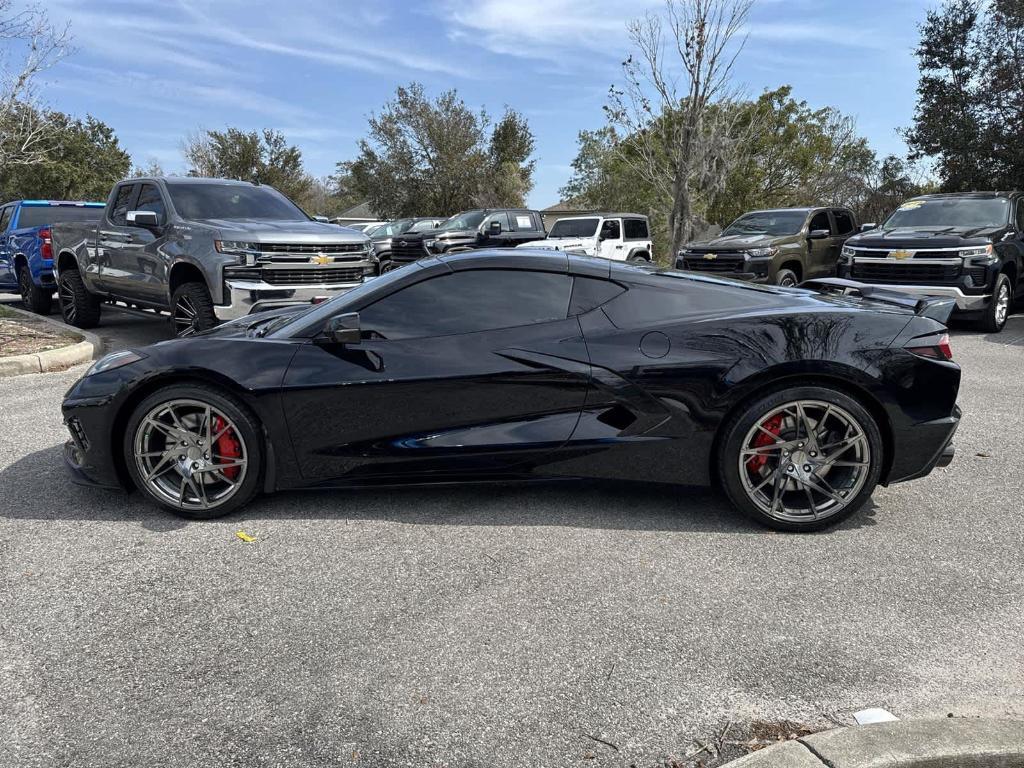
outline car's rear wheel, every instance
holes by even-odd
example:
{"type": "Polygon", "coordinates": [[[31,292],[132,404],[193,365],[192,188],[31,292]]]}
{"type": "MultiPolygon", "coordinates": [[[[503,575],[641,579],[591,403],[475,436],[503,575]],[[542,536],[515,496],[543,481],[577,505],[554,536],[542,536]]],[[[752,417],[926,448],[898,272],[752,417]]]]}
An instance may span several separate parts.
{"type": "Polygon", "coordinates": [[[34,313],[42,315],[47,315],[51,313],[53,300],[52,294],[48,291],[44,291],[34,283],[28,265],[22,265],[19,270],[19,289],[25,308],[34,313]]]}
{"type": "Polygon", "coordinates": [[[149,396],[135,410],[128,423],[123,442],[125,461],[134,484],[149,498],[174,514],[191,519],[207,519],[225,515],[247,503],[259,489],[263,458],[258,421],[244,405],[231,396],[204,385],[172,385],[149,396]]]}
{"type": "Polygon", "coordinates": [[[628,257],[627,262],[634,264],[639,264],[641,265],[649,263],[649,261],[644,255],[635,254],[628,257]]]}
{"type": "Polygon", "coordinates": [[[75,269],[67,269],[59,273],[58,282],[58,298],[63,318],[65,322],[72,326],[84,329],[92,328],[99,324],[101,305],[99,298],[90,293],[85,285],[79,272],[75,269]]]}
{"type": "Polygon", "coordinates": [[[174,334],[179,337],[191,336],[199,332],[211,329],[218,325],[218,320],[214,311],[214,305],[208,289],[203,283],[195,282],[188,282],[178,287],[173,294],[171,302],[171,321],[174,334]]]}
{"type": "Polygon", "coordinates": [[[796,273],[789,269],[780,269],[777,273],[775,283],[780,286],[787,287],[793,287],[797,286],[799,281],[796,273]]]}
{"type": "Polygon", "coordinates": [[[1012,302],[1013,286],[1008,276],[1003,273],[998,276],[994,287],[992,300],[987,308],[981,321],[982,330],[992,333],[999,333],[1005,326],[1011,310],[1012,302]]]}
{"type": "Polygon", "coordinates": [[[826,387],[796,387],[778,391],[750,403],[726,423],[719,447],[718,466],[723,488],[734,505],[750,517],[771,528],[789,531],[810,531],[832,526],[856,512],[870,497],[879,479],[884,456],[880,431],[874,418],[858,401],[843,393],[826,387]]]}

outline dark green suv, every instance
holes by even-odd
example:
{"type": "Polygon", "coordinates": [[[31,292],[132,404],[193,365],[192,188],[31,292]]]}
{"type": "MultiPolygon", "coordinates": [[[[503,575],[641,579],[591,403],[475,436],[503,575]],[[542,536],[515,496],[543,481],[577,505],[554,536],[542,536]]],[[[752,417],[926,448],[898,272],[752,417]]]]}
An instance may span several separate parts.
{"type": "Polygon", "coordinates": [[[678,269],[713,273],[732,278],[783,285],[795,285],[806,279],[835,275],[844,241],[855,233],[857,227],[854,215],[848,208],[796,208],[756,211],[743,214],[713,240],[688,243],[678,254],[676,264],[678,269]]]}

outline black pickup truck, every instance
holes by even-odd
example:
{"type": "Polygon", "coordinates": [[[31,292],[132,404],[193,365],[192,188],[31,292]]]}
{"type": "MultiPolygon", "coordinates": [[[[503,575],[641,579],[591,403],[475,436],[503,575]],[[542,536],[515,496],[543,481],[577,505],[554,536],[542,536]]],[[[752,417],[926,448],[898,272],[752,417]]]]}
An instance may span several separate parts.
{"type": "Polygon", "coordinates": [[[523,209],[477,209],[456,214],[435,229],[419,234],[407,233],[392,240],[391,261],[395,268],[429,255],[485,248],[513,248],[520,244],[544,238],[546,234],[540,212],[523,209]]]}
{"type": "Polygon", "coordinates": [[[926,195],[906,201],[881,225],[865,224],[862,232],[846,241],[840,258],[839,276],[865,283],[885,285],[906,293],[952,297],[956,299],[957,315],[975,322],[989,332],[1001,332],[1017,298],[1024,295],[1024,192],[972,192],[926,195]]]}

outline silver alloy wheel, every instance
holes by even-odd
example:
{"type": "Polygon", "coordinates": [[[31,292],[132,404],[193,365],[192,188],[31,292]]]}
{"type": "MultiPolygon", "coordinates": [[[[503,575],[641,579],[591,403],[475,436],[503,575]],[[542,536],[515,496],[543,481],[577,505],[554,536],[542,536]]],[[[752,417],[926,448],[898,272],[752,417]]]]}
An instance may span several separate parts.
{"type": "Polygon", "coordinates": [[[172,315],[172,320],[174,332],[177,337],[185,337],[193,335],[199,330],[198,319],[198,311],[189,297],[185,295],[181,295],[175,305],[172,315]]]}
{"type": "Polygon", "coordinates": [[[247,453],[244,439],[234,423],[227,415],[204,402],[188,399],[176,399],[161,404],[149,411],[136,428],[133,443],[133,451],[138,473],[150,491],[158,498],[183,510],[210,510],[227,502],[243,484],[247,471],[247,453]]]}
{"type": "Polygon", "coordinates": [[[1008,282],[1001,281],[999,292],[996,298],[995,317],[995,321],[997,325],[1002,326],[1006,321],[1008,317],[1010,305],[1010,287],[1008,282]]]}
{"type": "Polygon", "coordinates": [[[797,285],[797,281],[794,278],[787,276],[779,283],[780,287],[794,287],[797,285]]]}
{"type": "Polygon", "coordinates": [[[760,417],[744,438],[738,459],[740,477],[745,491],[750,499],[762,512],[780,521],[795,522],[817,521],[839,514],[863,488],[869,474],[872,460],[870,444],[864,429],[851,413],[838,405],[818,400],[798,400],[777,407],[760,417]]]}
{"type": "Polygon", "coordinates": [[[66,278],[58,281],[58,291],[59,301],[62,311],[64,317],[68,322],[73,324],[77,316],[77,312],[74,301],[74,291],[66,284],[66,278]]]}

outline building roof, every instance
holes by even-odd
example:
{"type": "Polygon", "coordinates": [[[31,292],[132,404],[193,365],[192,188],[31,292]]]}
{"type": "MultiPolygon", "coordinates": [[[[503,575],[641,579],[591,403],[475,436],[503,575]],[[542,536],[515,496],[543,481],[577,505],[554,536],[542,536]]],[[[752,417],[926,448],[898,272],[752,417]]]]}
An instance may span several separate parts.
{"type": "Polygon", "coordinates": [[[357,205],[353,206],[337,215],[337,218],[354,219],[359,218],[374,221],[379,220],[383,220],[372,208],[368,200],[357,205]]]}

